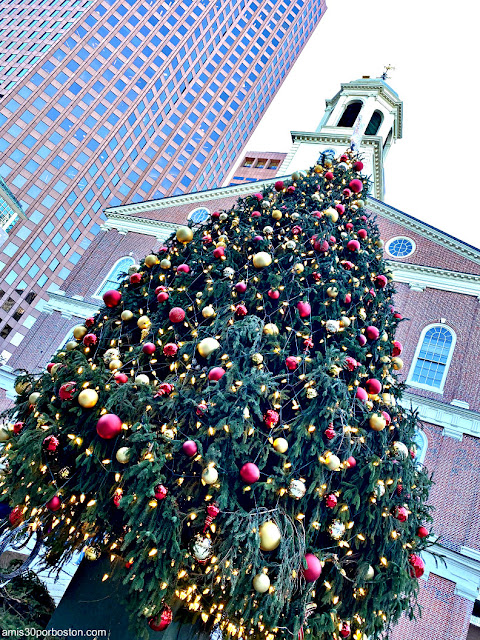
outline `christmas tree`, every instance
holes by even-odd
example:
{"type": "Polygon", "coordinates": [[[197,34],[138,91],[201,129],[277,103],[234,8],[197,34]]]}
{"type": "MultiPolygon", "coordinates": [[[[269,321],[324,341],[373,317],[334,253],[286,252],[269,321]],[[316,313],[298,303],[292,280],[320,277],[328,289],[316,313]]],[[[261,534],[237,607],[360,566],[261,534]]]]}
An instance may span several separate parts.
{"type": "Polygon", "coordinates": [[[120,570],[132,623],[138,638],[150,628],[164,630],[175,614],[236,637],[289,638],[310,634],[317,639],[380,637],[404,613],[416,615],[417,578],[424,572],[420,552],[425,546],[431,516],[426,502],[431,479],[414,462],[417,417],[399,404],[403,385],[397,380],[402,346],[394,337],[402,315],[392,307],[393,279],[384,262],[378,228],[364,207],[368,184],[360,158],[349,150],[337,160],[327,154],[311,171],[297,173],[237,202],[229,211],[213,213],[206,225],[179,228],[160,250],[132,269],[118,289],[106,293],[102,310],[73,331],[75,336],[39,376],[25,373],[17,379],[18,404],[8,417],[15,424],[0,431],[10,466],[1,489],[14,508],[10,516],[11,526],[23,521],[43,529],[50,563],[59,566],[77,550],[84,550],[87,560],[109,555],[113,569],[105,578],[120,570]]]}

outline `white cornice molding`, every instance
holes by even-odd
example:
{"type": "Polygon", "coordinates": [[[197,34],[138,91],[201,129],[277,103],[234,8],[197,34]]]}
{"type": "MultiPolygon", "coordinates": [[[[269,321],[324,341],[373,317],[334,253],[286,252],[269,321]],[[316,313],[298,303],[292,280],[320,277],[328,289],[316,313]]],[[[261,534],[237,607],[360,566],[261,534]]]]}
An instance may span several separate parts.
{"type": "Polygon", "coordinates": [[[408,284],[412,290],[422,291],[426,288],[430,288],[453,292],[477,297],[480,301],[480,275],[470,274],[458,272],[432,267],[407,263],[400,263],[388,259],[387,264],[392,272],[395,281],[408,284]]]}
{"type": "Polygon", "coordinates": [[[7,365],[0,365],[0,388],[6,391],[6,397],[9,399],[14,399],[17,395],[15,391],[15,382],[16,376],[13,372],[13,368],[7,365]]]}
{"type": "Polygon", "coordinates": [[[113,210],[108,215],[107,220],[100,226],[104,230],[110,230],[114,229],[123,234],[131,232],[155,237],[158,241],[162,242],[166,240],[180,225],[168,222],[160,221],[141,217],[133,216],[129,213],[125,214],[124,212],[118,213],[113,210]]]}
{"type": "Polygon", "coordinates": [[[436,400],[417,395],[407,391],[404,395],[402,401],[402,405],[417,409],[421,420],[426,422],[443,428],[443,435],[462,441],[464,435],[476,437],[480,437],[480,414],[474,411],[436,400]]]}
{"type": "Polygon", "coordinates": [[[441,543],[436,543],[429,548],[434,553],[430,553],[428,549],[421,554],[425,562],[425,572],[424,576],[426,580],[431,573],[455,583],[455,595],[466,599],[473,602],[479,597],[480,582],[480,555],[478,551],[462,546],[459,552],[447,548],[441,545],[441,543]],[[436,559],[435,554],[442,557],[436,559]]]}
{"type": "Polygon", "coordinates": [[[85,301],[81,296],[68,297],[63,291],[58,291],[49,293],[48,301],[42,300],[36,307],[38,311],[50,314],[56,311],[61,313],[62,317],[70,319],[76,317],[85,319],[94,315],[98,310],[100,306],[85,301]]]}
{"type": "Polygon", "coordinates": [[[371,81],[375,79],[369,79],[367,83],[360,80],[347,83],[341,85],[341,92],[345,95],[363,95],[367,96],[372,95],[372,89],[379,89],[379,94],[392,109],[396,111],[396,117],[394,120],[394,134],[395,138],[402,138],[403,124],[403,103],[395,92],[385,83],[379,78],[377,83],[371,81]]]}
{"type": "Polygon", "coordinates": [[[367,199],[367,209],[371,212],[393,222],[397,223],[405,228],[433,241],[463,257],[480,265],[480,250],[465,243],[399,210],[370,196],[367,199]]]}

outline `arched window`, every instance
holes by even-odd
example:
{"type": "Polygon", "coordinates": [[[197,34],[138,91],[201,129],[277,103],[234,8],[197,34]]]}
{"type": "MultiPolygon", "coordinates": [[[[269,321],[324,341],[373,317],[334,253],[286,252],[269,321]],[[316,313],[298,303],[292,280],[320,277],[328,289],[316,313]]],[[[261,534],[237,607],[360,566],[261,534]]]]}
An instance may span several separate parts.
{"type": "Polygon", "coordinates": [[[384,150],[390,146],[393,135],[393,128],[391,128],[385,141],[383,147],[384,150]]]}
{"type": "Polygon", "coordinates": [[[426,435],[424,431],[417,429],[414,440],[416,446],[416,450],[415,461],[418,467],[423,465],[425,458],[428,445],[428,440],[426,435]]]}
{"type": "Polygon", "coordinates": [[[339,127],[353,127],[359,113],[362,107],[362,101],[354,101],[349,104],[345,109],[337,125],[339,127]]]}
{"type": "Polygon", "coordinates": [[[426,327],[422,332],[409,373],[406,383],[412,386],[442,393],[456,342],[456,336],[453,330],[442,324],[434,324],[426,327]]]}
{"type": "Polygon", "coordinates": [[[113,289],[117,289],[124,276],[124,274],[128,272],[129,267],[135,263],[134,258],[127,256],[118,260],[114,265],[95,293],[93,297],[97,298],[101,298],[106,291],[113,289]]]}
{"type": "Polygon", "coordinates": [[[380,127],[383,120],[383,115],[380,111],[376,110],[372,115],[365,132],[365,135],[376,135],[380,127]]]}
{"type": "Polygon", "coordinates": [[[73,327],[71,327],[68,331],[59,345],[58,344],[57,351],[58,351],[62,350],[68,342],[73,341],[75,341],[75,338],[73,334],[73,327]]]}
{"type": "Polygon", "coordinates": [[[208,218],[211,212],[207,208],[201,207],[195,209],[188,215],[188,219],[197,224],[201,224],[205,222],[208,218]]]}

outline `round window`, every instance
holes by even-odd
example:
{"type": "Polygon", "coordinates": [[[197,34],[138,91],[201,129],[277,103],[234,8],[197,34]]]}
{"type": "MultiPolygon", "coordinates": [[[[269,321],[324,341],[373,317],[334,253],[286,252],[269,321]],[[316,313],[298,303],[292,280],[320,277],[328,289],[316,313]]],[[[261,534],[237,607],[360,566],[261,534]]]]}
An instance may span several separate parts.
{"type": "Polygon", "coordinates": [[[416,246],[414,241],[409,238],[405,237],[396,237],[391,239],[387,242],[386,249],[389,255],[393,257],[400,258],[404,258],[409,256],[413,254],[415,250],[416,246]]]}
{"type": "Polygon", "coordinates": [[[197,224],[201,224],[207,220],[211,212],[206,208],[196,208],[189,214],[188,219],[197,224]]]}

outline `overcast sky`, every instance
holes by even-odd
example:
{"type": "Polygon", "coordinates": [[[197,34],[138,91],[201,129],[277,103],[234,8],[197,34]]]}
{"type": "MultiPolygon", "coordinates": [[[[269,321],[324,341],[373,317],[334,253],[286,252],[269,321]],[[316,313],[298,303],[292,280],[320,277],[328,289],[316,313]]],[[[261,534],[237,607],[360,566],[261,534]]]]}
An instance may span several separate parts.
{"type": "Polygon", "coordinates": [[[480,40],[480,3],[476,0],[457,0],[453,2],[426,0],[327,0],[328,10],[245,148],[254,151],[287,151],[291,143],[290,130],[314,131],[324,111],[325,99],[333,97],[343,83],[365,76],[378,77],[387,63],[395,67],[388,82],[404,102],[403,138],[393,144],[385,163],[385,202],[475,246],[480,247],[480,40]]]}

